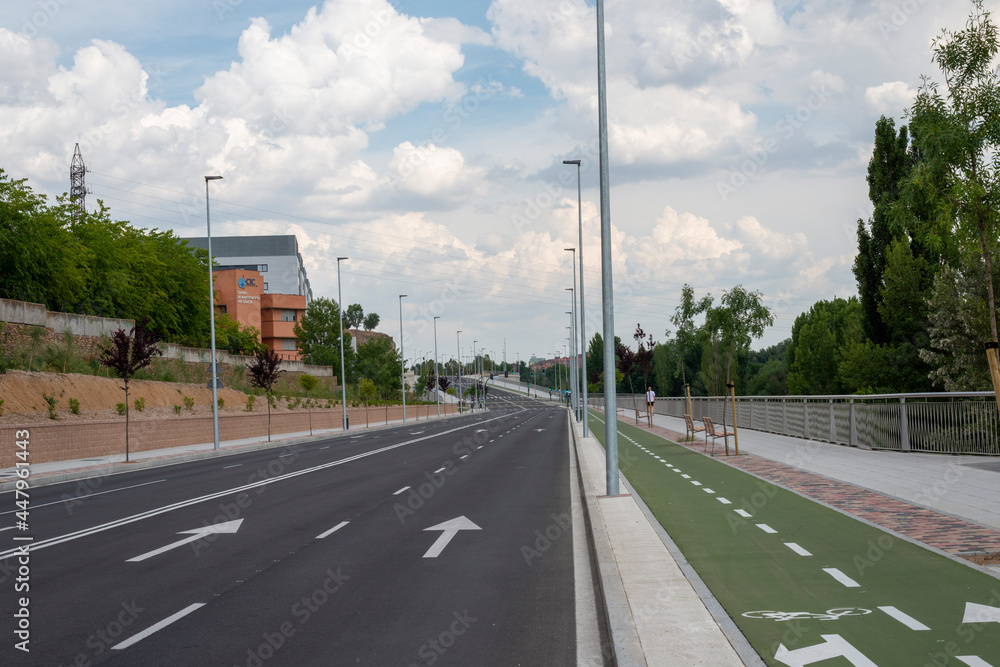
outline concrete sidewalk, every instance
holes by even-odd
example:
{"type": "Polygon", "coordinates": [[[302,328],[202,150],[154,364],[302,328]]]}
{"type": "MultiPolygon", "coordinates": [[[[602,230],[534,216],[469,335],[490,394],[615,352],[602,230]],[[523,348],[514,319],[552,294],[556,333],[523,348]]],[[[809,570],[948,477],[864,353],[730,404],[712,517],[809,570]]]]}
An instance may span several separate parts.
{"type": "MultiPolygon", "coordinates": [[[[1000,531],[1000,494],[996,493],[1000,478],[1000,459],[989,457],[875,451],[739,428],[739,444],[741,453],[751,453],[766,459],[865,489],[912,504],[1000,531]]],[[[686,433],[683,419],[654,414],[654,425],[681,434],[686,433]]],[[[716,454],[725,450],[722,439],[716,442],[716,454]]]]}
{"type": "Polygon", "coordinates": [[[572,423],[588,525],[593,542],[615,664],[619,667],[708,665],[722,667],[764,664],[641,500],[621,477],[622,495],[611,497],[600,494],[606,487],[604,449],[594,437],[582,438],[582,425],[572,423]]]}

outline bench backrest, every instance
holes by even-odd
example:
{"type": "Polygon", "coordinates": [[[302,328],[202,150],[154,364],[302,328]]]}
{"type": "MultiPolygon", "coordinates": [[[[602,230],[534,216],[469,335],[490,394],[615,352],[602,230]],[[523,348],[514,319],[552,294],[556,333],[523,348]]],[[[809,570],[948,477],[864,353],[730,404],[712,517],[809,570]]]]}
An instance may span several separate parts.
{"type": "Polygon", "coordinates": [[[713,421],[710,417],[704,416],[703,415],[702,420],[705,425],[706,431],[709,435],[715,435],[716,431],[715,432],[715,427],[713,421]]]}

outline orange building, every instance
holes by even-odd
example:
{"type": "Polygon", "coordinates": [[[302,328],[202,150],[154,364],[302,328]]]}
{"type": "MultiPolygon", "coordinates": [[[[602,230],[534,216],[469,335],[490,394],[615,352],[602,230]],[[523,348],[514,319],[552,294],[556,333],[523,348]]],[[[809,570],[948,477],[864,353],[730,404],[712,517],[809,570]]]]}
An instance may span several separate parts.
{"type": "Polygon", "coordinates": [[[301,358],[293,331],[295,323],[301,319],[306,309],[306,295],[264,293],[264,285],[262,277],[258,271],[239,269],[213,271],[213,278],[217,310],[245,326],[254,326],[260,333],[262,342],[284,360],[297,360],[301,358]]]}

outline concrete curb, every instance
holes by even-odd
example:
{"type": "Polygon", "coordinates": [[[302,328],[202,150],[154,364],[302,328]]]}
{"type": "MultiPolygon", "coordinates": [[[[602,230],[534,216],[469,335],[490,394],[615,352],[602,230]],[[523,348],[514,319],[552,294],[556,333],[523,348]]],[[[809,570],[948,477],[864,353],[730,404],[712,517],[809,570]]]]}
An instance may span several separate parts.
{"type": "MultiPolygon", "coordinates": [[[[169,455],[162,457],[103,466],[97,466],[60,472],[30,474],[28,478],[31,488],[72,481],[113,475],[207,459],[216,458],[341,438],[356,435],[359,428],[320,435],[273,440],[243,445],[234,445],[216,450],[210,450],[185,454],[169,455]]],[[[364,427],[364,432],[372,432],[405,426],[401,422],[378,426],[364,427]]],[[[19,477],[0,482],[0,493],[14,490],[19,477]]],[[[432,416],[427,421],[446,420],[466,415],[470,413],[452,414],[453,415],[432,416]]]]}
{"type": "MultiPolygon", "coordinates": [[[[600,590],[614,663],[619,667],[641,667],[647,665],[615,558],[597,501],[597,494],[591,483],[583,477],[582,463],[577,465],[577,472],[583,499],[584,517],[588,530],[588,535],[597,561],[600,590]]],[[[569,426],[578,462],[582,460],[575,425],[570,421],[569,426]]]]}

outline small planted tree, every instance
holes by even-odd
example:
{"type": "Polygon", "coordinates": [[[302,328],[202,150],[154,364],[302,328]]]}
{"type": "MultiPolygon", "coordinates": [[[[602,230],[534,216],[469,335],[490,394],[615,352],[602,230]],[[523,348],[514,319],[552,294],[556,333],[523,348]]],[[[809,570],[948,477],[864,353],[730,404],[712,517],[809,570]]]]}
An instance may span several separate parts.
{"type": "Polygon", "coordinates": [[[268,441],[271,441],[271,391],[279,376],[284,371],[279,370],[280,358],[272,349],[269,348],[255,352],[253,360],[247,366],[247,372],[251,375],[249,379],[251,386],[264,389],[266,394],[268,409],[268,441]]]}
{"type": "Polygon", "coordinates": [[[362,378],[359,383],[358,390],[359,395],[365,406],[366,418],[366,428],[369,424],[368,417],[368,410],[369,404],[377,397],[377,388],[373,381],[367,378],[362,378]]]}
{"type": "Polygon", "coordinates": [[[316,386],[318,382],[317,378],[305,372],[299,379],[300,384],[306,393],[307,401],[306,403],[309,416],[309,425],[310,435],[312,435],[311,412],[311,404],[309,400],[310,393],[316,386]]]}
{"type": "MultiPolygon", "coordinates": [[[[637,344],[637,351],[635,354],[635,367],[643,375],[643,393],[650,385],[649,375],[652,369],[653,363],[655,343],[651,335],[647,336],[641,328],[641,324],[637,324],[637,328],[633,336],[637,344]]],[[[649,426],[652,426],[652,409],[647,406],[647,417],[649,426]]]]}
{"type": "Polygon", "coordinates": [[[148,366],[155,356],[161,356],[162,352],[157,345],[159,339],[155,334],[147,329],[149,318],[145,317],[127,333],[122,329],[117,330],[106,345],[101,345],[100,364],[113,371],[123,380],[125,396],[126,440],[126,462],[130,461],[129,436],[129,413],[128,406],[129,382],[136,372],[148,366]]]}

